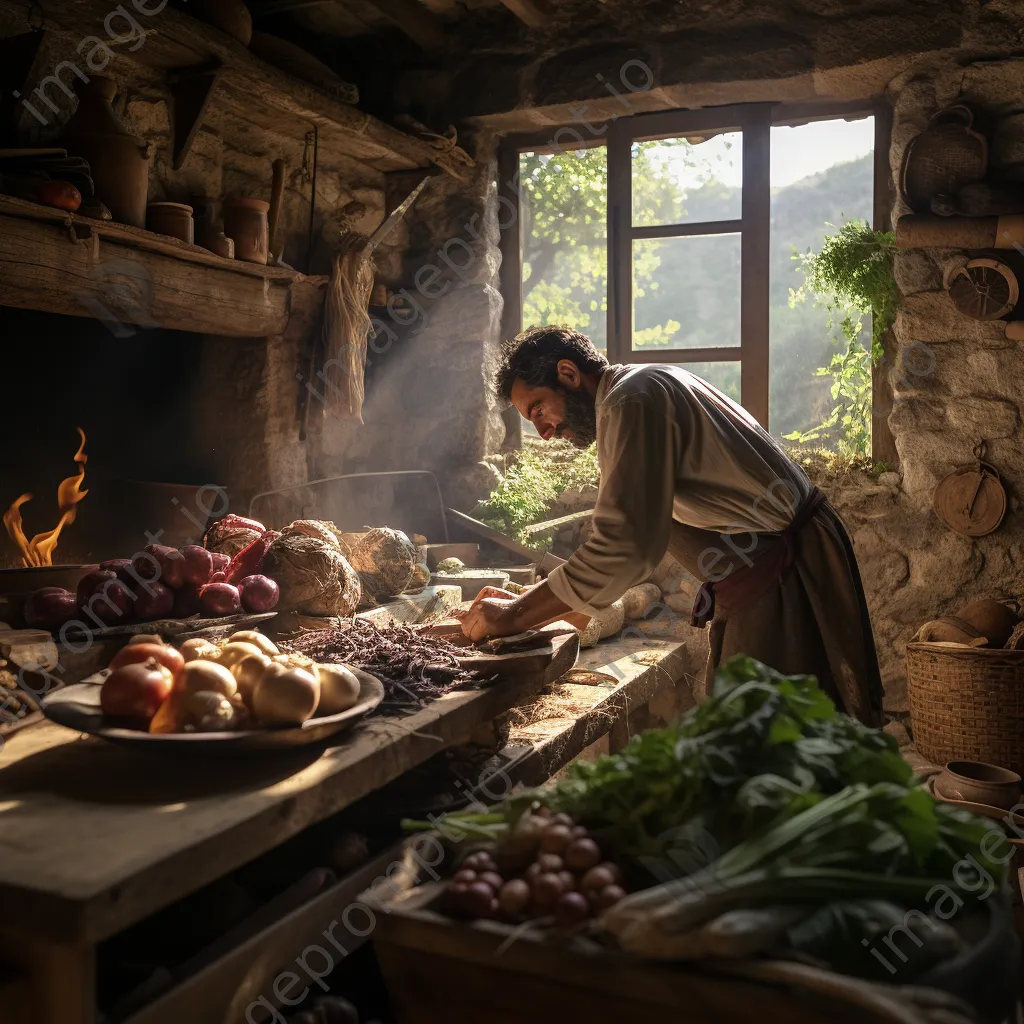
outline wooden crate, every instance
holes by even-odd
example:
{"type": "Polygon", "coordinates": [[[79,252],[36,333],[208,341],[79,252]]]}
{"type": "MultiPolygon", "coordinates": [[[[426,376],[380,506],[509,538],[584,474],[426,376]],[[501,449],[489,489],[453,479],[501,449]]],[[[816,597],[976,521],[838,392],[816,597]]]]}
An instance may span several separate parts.
{"type": "Polygon", "coordinates": [[[911,1019],[884,1011],[878,988],[799,964],[701,962],[690,965],[657,965],[619,953],[493,922],[461,923],[433,911],[440,889],[430,884],[392,902],[390,915],[378,919],[373,941],[398,1024],[523,1024],[563,1024],[567,1020],[599,1024],[665,1018],[667,1010],[687,1024],[748,1024],[752,1021],[784,1021],[788,1024],[866,1024],[911,1019]]]}

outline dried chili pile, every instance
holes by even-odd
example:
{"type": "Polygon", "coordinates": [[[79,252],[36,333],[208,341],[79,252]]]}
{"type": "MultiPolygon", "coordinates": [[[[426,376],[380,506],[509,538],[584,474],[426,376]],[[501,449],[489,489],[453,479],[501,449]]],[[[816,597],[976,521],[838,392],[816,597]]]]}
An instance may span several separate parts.
{"type": "Polygon", "coordinates": [[[461,668],[457,658],[461,649],[442,638],[422,634],[402,625],[381,628],[362,620],[355,620],[348,629],[313,631],[290,643],[294,650],[321,663],[343,663],[355,666],[377,677],[385,687],[386,701],[398,703],[421,702],[437,698],[460,686],[478,681],[474,674],[461,668]]]}

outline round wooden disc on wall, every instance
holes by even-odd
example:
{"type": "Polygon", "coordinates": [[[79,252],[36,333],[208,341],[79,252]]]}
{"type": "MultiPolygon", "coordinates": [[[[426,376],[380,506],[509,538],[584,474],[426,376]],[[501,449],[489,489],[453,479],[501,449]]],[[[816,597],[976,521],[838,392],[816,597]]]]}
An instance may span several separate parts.
{"type": "Polygon", "coordinates": [[[951,273],[947,287],[948,294],[959,312],[976,320],[985,321],[998,319],[1011,313],[1016,306],[1019,298],[1019,284],[1013,271],[1003,260],[986,257],[971,260],[951,273]]]}
{"type": "Polygon", "coordinates": [[[970,537],[984,536],[996,530],[1005,516],[1007,505],[1005,490],[997,471],[985,462],[969,466],[961,467],[946,477],[937,485],[933,498],[933,506],[937,515],[949,528],[962,535],[970,537]]]}

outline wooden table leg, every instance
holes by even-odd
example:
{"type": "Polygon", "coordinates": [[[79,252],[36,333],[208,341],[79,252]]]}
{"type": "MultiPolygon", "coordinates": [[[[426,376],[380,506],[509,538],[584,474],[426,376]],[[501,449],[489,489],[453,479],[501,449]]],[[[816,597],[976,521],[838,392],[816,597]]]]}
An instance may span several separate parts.
{"type": "Polygon", "coordinates": [[[0,931],[0,958],[18,967],[29,976],[35,1003],[35,1012],[32,1018],[33,1024],[94,1024],[96,1012],[96,967],[94,946],[70,946],[17,936],[11,933],[0,931]]]}

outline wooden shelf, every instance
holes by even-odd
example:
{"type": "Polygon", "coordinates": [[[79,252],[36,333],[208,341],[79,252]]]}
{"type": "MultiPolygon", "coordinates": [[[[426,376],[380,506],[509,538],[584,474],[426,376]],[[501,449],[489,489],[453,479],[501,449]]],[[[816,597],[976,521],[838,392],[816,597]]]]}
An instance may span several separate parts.
{"type": "MultiPolygon", "coordinates": [[[[325,138],[344,142],[345,153],[382,171],[426,168],[433,164],[460,180],[467,180],[474,162],[461,150],[440,147],[400,130],[343,101],[358,99],[354,85],[333,94],[280,70],[258,58],[230,36],[168,5],[158,15],[138,17],[146,32],[146,42],[134,52],[116,44],[117,62],[107,73],[115,73],[126,65],[157,72],[161,80],[217,65],[220,71],[217,93],[210,106],[225,105],[229,112],[258,126],[289,130],[298,138],[316,124],[325,138]]],[[[112,11],[108,0],[77,0],[73,5],[59,0],[42,0],[46,30],[67,39],[74,49],[86,36],[103,36],[104,20],[112,11]]],[[[19,26],[15,31],[25,31],[25,5],[19,0],[0,0],[0,32],[6,26],[19,26]]],[[[49,75],[52,69],[46,68],[41,75],[49,75]]]]}
{"type": "Polygon", "coordinates": [[[294,271],[226,259],[173,238],[121,224],[95,220],[6,196],[0,196],[0,305],[200,333],[240,337],[261,337],[283,334],[294,308],[310,304],[327,279],[302,275],[294,271]]]}

